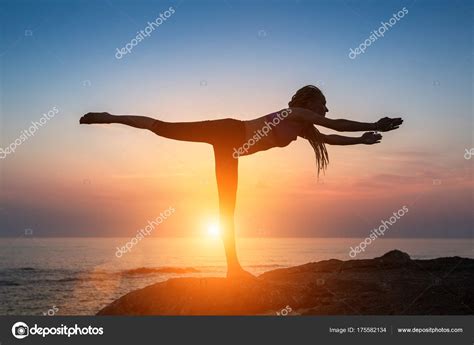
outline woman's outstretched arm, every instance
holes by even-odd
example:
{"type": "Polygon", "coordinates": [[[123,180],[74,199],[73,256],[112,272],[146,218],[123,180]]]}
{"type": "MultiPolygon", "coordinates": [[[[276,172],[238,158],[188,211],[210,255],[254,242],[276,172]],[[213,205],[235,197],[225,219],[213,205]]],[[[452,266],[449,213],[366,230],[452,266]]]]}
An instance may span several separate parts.
{"type": "Polygon", "coordinates": [[[371,132],[365,132],[362,136],[358,137],[351,137],[336,135],[329,135],[321,134],[324,142],[331,145],[348,145],[365,144],[369,145],[373,144],[380,143],[381,139],[382,139],[382,135],[371,132]]]}
{"type": "Polygon", "coordinates": [[[291,108],[291,118],[301,121],[308,122],[338,131],[342,132],[347,131],[380,131],[384,132],[396,129],[404,122],[401,118],[390,118],[386,117],[381,119],[376,122],[372,123],[361,122],[343,119],[332,119],[321,116],[310,110],[302,108],[291,108]]]}

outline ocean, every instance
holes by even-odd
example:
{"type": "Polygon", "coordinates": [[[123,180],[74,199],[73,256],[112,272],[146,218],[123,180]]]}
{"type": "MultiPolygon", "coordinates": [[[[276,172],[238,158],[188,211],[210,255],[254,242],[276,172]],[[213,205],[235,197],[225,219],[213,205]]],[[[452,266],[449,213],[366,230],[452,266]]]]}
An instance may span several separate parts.
{"type": "MultiPolygon", "coordinates": [[[[136,244],[130,252],[118,253],[117,248],[125,245],[129,238],[39,238],[26,236],[21,238],[0,238],[0,315],[93,315],[110,302],[133,290],[174,277],[186,277],[225,276],[225,258],[222,244],[218,238],[146,238],[136,244]]],[[[245,269],[257,275],[270,270],[329,259],[349,260],[349,250],[361,242],[361,238],[241,238],[237,243],[241,262],[245,269]]],[[[473,239],[399,239],[379,238],[366,248],[365,252],[358,254],[356,258],[372,258],[380,256],[393,249],[398,249],[408,253],[414,259],[424,259],[454,256],[473,258],[473,239]]]]}

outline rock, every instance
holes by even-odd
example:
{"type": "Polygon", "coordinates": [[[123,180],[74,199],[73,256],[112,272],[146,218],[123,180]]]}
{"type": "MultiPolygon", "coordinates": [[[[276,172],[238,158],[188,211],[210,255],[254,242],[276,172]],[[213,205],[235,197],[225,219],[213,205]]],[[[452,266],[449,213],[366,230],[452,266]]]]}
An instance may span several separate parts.
{"type": "Polygon", "coordinates": [[[472,314],[474,309],[474,260],[456,257],[427,260],[411,260],[408,254],[394,249],[379,258],[371,259],[342,261],[334,259],[266,272],[254,281],[239,281],[222,278],[177,278],[151,285],[142,289],[130,292],[99,311],[97,315],[278,315],[371,315],[449,315],[472,314]]]}
{"type": "Polygon", "coordinates": [[[405,264],[411,261],[410,256],[406,253],[402,252],[398,250],[393,250],[389,252],[388,252],[378,259],[381,261],[388,263],[399,264],[405,264]]]}

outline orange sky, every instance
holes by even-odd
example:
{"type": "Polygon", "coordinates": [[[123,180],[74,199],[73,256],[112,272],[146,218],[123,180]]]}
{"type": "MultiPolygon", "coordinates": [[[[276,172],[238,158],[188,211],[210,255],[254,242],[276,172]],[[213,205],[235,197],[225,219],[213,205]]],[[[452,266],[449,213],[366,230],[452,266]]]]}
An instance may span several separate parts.
{"type": "MultiPolygon", "coordinates": [[[[98,3],[90,2],[78,8],[51,4],[37,7],[9,7],[2,37],[6,51],[2,52],[2,104],[0,115],[0,149],[9,146],[30,123],[55,106],[60,112],[8,158],[0,161],[0,235],[14,236],[28,227],[41,236],[129,236],[171,205],[177,210],[156,235],[198,235],[218,214],[212,147],[205,144],[180,143],[157,137],[151,133],[121,126],[78,126],[79,117],[90,111],[153,116],[168,121],[191,121],[229,117],[247,120],[284,108],[295,90],[308,83],[320,86],[327,98],[328,117],[373,122],[384,116],[404,118],[401,129],[384,134],[381,144],[370,146],[328,147],[330,162],[327,172],[317,185],[314,154],[309,144],[301,139],[282,150],[277,148],[241,159],[236,223],[241,236],[366,236],[378,223],[406,204],[411,210],[387,237],[472,237],[473,219],[472,161],[463,158],[465,148],[472,148],[472,74],[466,72],[472,69],[472,19],[467,4],[425,4],[422,11],[413,10],[393,30],[354,61],[347,54],[394,11],[387,2],[361,4],[356,17],[351,5],[328,2],[289,2],[270,7],[248,2],[236,3],[231,12],[224,2],[207,7],[186,1],[181,11],[121,61],[114,57],[116,48],[125,44],[139,27],[135,23],[146,23],[155,8],[150,3],[122,4],[134,23],[98,3]],[[33,36],[24,36],[25,27],[34,27],[33,36]],[[440,36],[449,48],[440,49],[440,36]],[[51,14],[59,20],[43,20],[51,14]]],[[[362,133],[342,133],[355,136],[362,133]]]]}

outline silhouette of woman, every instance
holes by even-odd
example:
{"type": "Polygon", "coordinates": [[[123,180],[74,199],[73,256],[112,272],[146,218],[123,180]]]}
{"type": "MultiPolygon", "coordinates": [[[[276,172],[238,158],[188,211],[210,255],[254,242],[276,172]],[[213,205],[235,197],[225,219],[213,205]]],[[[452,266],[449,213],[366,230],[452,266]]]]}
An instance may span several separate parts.
{"type": "Polygon", "coordinates": [[[234,231],[234,214],[238,181],[238,158],[275,147],[285,147],[299,136],[308,140],[315,151],[318,175],[321,170],[325,170],[328,163],[328,155],[324,144],[337,145],[372,144],[379,143],[382,137],[379,133],[367,132],[359,137],[350,137],[335,135],[326,135],[319,132],[314,125],[318,125],[338,131],[390,131],[398,128],[404,121],[400,118],[383,118],[374,123],[365,123],[342,119],[331,119],[324,117],[328,111],[323,93],[316,86],[308,85],[297,91],[289,103],[289,108],[248,121],[242,121],[230,118],[195,122],[167,122],[148,117],[127,115],[118,116],[107,113],[88,113],[80,119],[80,124],[104,124],[117,123],[149,130],[160,136],[171,139],[184,141],[208,143],[213,146],[215,161],[215,168],[219,200],[220,224],[227,262],[227,277],[254,277],[241,267],[236,253],[234,231]]]}

